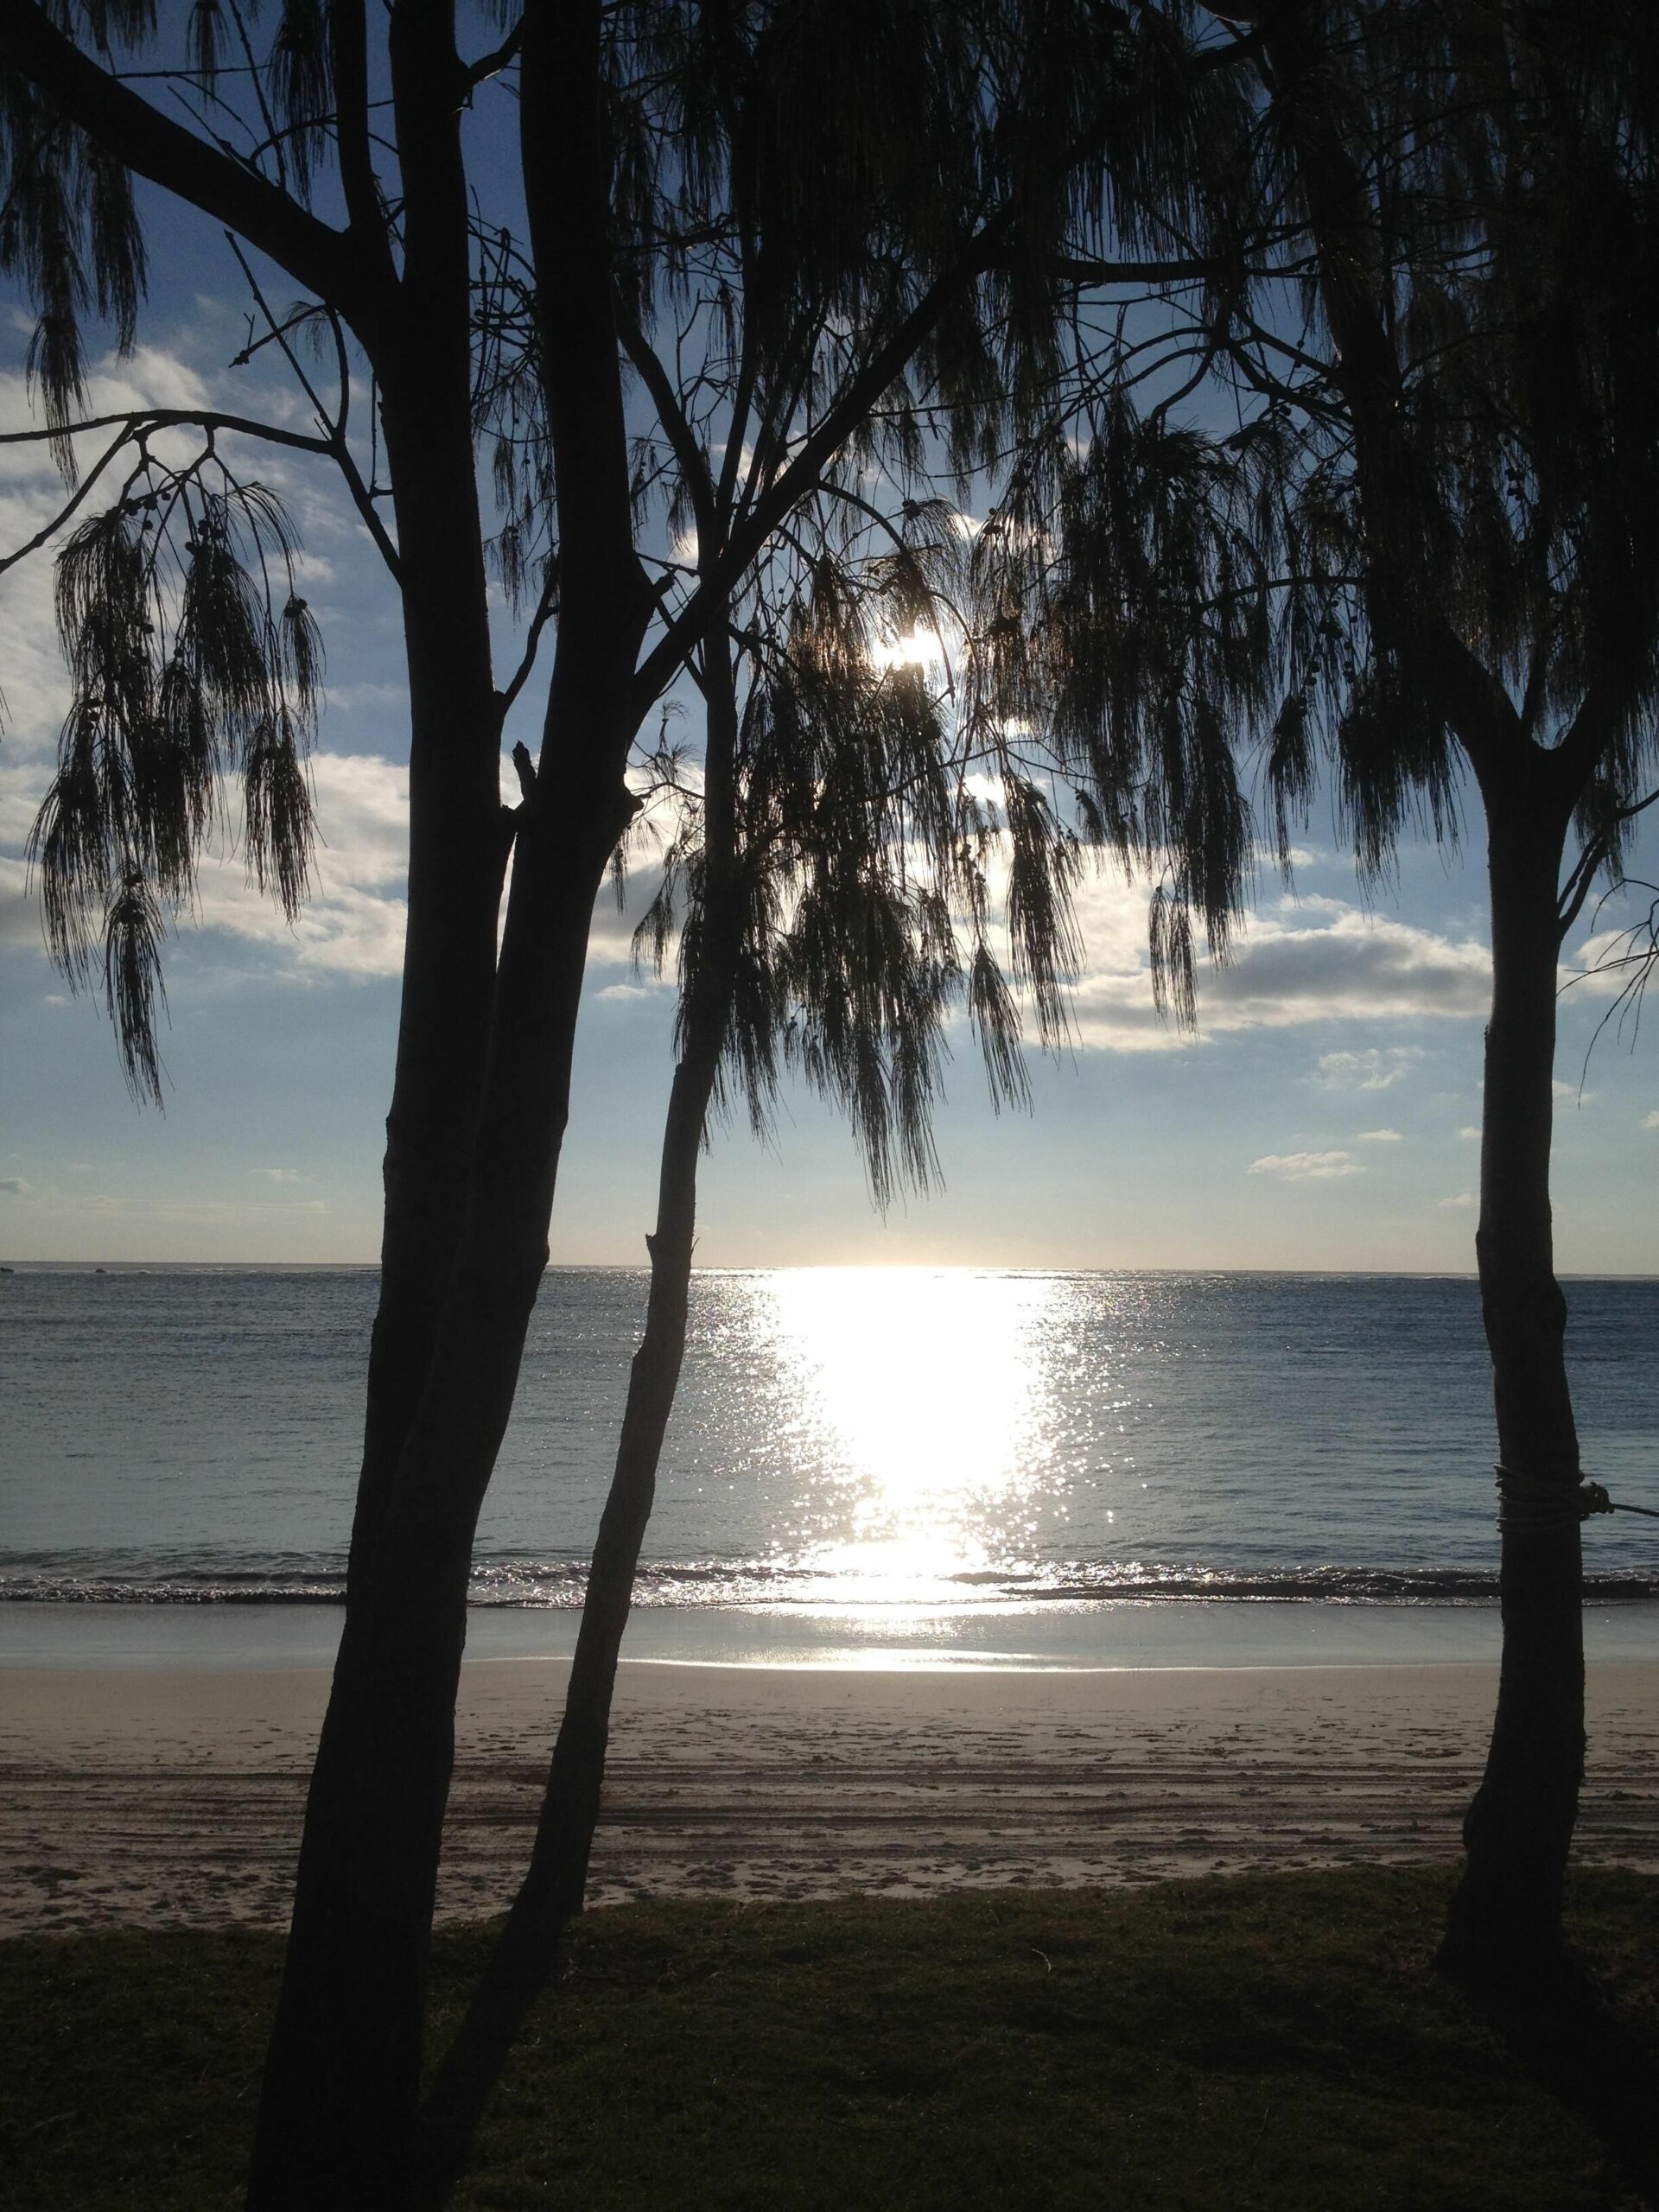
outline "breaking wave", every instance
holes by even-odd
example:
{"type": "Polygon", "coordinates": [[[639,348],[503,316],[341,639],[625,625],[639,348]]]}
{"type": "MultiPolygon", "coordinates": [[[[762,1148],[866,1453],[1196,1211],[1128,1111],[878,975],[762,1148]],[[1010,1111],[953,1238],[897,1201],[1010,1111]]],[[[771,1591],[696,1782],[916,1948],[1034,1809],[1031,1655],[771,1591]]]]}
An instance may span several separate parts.
{"type": "MultiPolygon", "coordinates": [[[[1044,1561],[914,1577],[805,1559],[658,1560],[640,1568],[634,1603],[646,1607],[801,1608],[888,1605],[965,1611],[997,1611],[1060,1603],[1300,1603],[1352,1605],[1486,1606],[1497,1602],[1497,1573],[1454,1568],[1325,1565],[1259,1571],[1146,1561],[1044,1561]]],[[[0,1553],[0,1603],[170,1605],[328,1605],[344,1602],[346,1563],[342,1554],[273,1554],[230,1560],[177,1554],[31,1554],[0,1553]]],[[[572,1611],[583,1601],[587,1560],[566,1555],[481,1554],[474,1564],[468,1599],[474,1606],[572,1611]]],[[[1586,1574],[1582,1589],[1587,1604],[1638,1603],[1659,1599],[1659,1574],[1586,1574]]]]}

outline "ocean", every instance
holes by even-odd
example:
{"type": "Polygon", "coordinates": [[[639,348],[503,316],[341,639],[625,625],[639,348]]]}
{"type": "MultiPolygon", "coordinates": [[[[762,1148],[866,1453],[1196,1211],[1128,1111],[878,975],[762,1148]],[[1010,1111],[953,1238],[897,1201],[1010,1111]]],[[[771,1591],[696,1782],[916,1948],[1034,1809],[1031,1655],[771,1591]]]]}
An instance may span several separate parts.
{"type": "MultiPolygon", "coordinates": [[[[1463,1278],[772,1268],[697,1275],[689,1349],[627,1649],[661,1660],[879,1664],[1170,1665],[1491,1658],[1497,1641],[1489,1379],[1474,1282],[1463,1278]]],[[[364,1268],[19,1268],[0,1278],[0,1662],[157,1665],[324,1662],[337,1636],[377,1274],[364,1268]]],[[[544,1279],[512,1423],[478,1533],[470,1643],[483,1655],[568,1651],[645,1298],[643,1271],[564,1268],[544,1279]]],[[[1618,1498],[1659,1505],[1659,1280],[1571,1281],[1571,1353],[1586,1467],[1618,1498]]],[[[1659,1522],[1618,1514],[1586,1528],[1586,1599],[1592,1653],[1659,1657],[1659,1522]]]]}

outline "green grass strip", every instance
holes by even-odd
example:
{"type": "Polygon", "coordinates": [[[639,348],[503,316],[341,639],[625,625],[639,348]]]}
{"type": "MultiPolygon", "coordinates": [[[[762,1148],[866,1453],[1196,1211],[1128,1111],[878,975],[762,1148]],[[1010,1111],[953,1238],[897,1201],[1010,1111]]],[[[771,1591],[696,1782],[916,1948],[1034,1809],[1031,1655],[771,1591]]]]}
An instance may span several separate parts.
{"type": "MultiPolygon", "coordinates": [[[[1354,1870],[1160,1885],[1129,1892],[998,1891],[912,1901],[747,1906],[686,1901],[595,1912],[576,1931],[561,1980],[532,2012],[495,2094],[460,2207],[715,2208],[728,2212],[931,2212],[1310,2208],[1566,2212],[1628,2203],[1596,2138],[1516,2068],[1501,2041],[1427,1970],[1449,1880],[1445,1869],[1354,1870]]],[[[0,2111],[0,2206],[133,2212],[236,2206],[281,1950],[272,1935],[237,1930],[31,1938],[0,1946],[0,2021],[7,2082],[0,2111]]],[[[1659,1980],[1659,1880],[1587,1869],[1574,1882],[1573,1936],[1637,2030],[1651,2025],[1659,1980]]],[[[480,1967],[488,1929],[445,1930],[435,1960],[433,2041],[441,2050],[480,1967]]]]}

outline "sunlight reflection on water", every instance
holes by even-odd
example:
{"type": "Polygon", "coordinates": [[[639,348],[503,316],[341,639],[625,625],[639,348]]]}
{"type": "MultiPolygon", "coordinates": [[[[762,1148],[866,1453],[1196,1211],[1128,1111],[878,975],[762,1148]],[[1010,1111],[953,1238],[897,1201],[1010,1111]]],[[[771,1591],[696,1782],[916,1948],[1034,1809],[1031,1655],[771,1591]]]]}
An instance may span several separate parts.
{"type": "Polygon", "coordinates": [[[802,1564],[898,1586],[984,1567],[1029,1546],[1052,1446],[1043,1418],[1042,1325],[1065,1287],[1052,1279],[868,1270],[781,1273],[764,1281],[756,1307],[767,1307],[777,1357],[792,1368],[800,1395],[800,1420],[823,1456],[838,1464],[850,1525],[844,1535],[810,1547],[802,1564]]]}
{"type": "MultiPolygon", "coordinates": [[[[943,1269],[708,1270],[693,1278],[689,1350],[635,1594],[637,1635],[702,1651],[721,1614],[778,1649],[879,1640],[937,1648],[1084,1649],[1141,1600],[1194,1613],[1317,1600],[1369,1607],[1489,1605],[1495,1600],[1490,1385],[1474,1284],[1461,1281],[943,1269]]],[[[0,1596],[240,1610],[276,1598],[308,1608],[340,1594],[361,1422],[362,1354],[375,1306],[372,1271],[14,1274],[0,1299],[0,1365],[8,1369],[9,1426],[0,1471],[0,1596]]],[[[476,1612],[540,1609],[575,1617],[603,1502],[647,1284],[639,1270],[573,1270],[549,1274],[530,1334],[518,1402],[480,1524],[471,1594],[476,1612]]],[[[1615,1495],[1643,1500],[1652,1483],[1658,1283],[1573,1283],[1570,1319],[1586,1464],[1615,1495]]],[[[1587,1569],[1599,1597],[1642,1599],[1659,1589],[1658,1523],[1615,1516],[1587,1536],[1587,1569]]]]}

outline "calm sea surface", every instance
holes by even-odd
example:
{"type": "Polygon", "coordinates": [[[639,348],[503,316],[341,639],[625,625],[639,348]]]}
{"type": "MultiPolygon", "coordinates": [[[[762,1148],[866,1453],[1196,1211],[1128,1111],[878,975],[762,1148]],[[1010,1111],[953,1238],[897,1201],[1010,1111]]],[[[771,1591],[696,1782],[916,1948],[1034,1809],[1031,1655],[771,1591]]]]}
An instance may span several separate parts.
{"type": "MultiPolygon", "coordinates": [[[[951,1657],[1067,1664],[1202,1662],[1205,1658],[1488,1656],[1496,1637],[1489,1386],[1474,1285],[1460,1279],[773,1269],[696,1278],[690,1350],[664,1467],[630,1646],[656,1657],[951,1657]]],[[[336,1631],[377,1277],[372,1270],[18,1269],[0,1281],[0,1657],[323,1656],[336,1631]]],[[[473,1646],[487,1651],[568,1649],[644,1305],[645,1275],[620,1269],[550,1273],[537,1309],[515,1417],[480,1528],[473,1646]]],[[[1572,1352],[1586,1465],[1618,1497],[1659,1504],[1659,1281],[1572,1282],[1572,1352]]],[[[1586,1531],[1593,1647],[1659,1654],[1659,1523],[1616,1515],[1586,1531]]]]}

